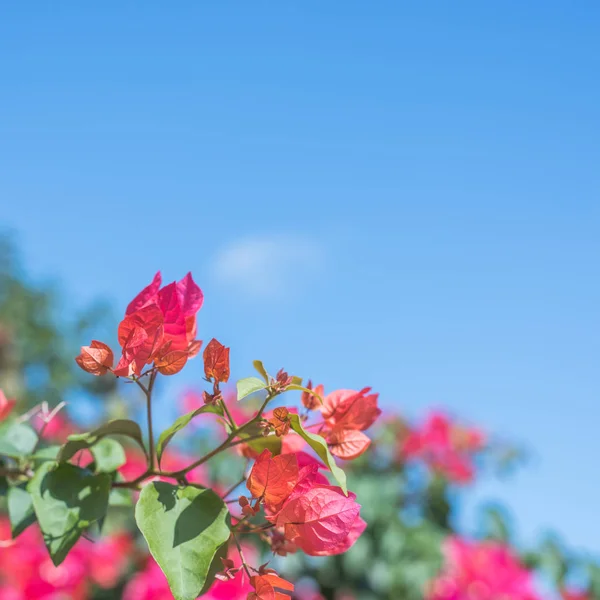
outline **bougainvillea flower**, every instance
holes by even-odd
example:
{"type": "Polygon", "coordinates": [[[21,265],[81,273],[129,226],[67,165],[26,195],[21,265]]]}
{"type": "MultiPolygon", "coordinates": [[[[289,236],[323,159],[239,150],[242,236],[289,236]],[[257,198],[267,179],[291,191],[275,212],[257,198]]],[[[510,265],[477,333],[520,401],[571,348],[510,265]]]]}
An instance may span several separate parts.
{"type": "Polygon", "coordinates": [[[230,375],[230,362],[229,358],[230,348],[224,346],[214,338],[207,344],[203,354],[205,375],[207,379],[212,380],[218,383],[226,383],[230,375]]]}
{"type": "MultiPolygon", "coordinates": [[[[124,533],[109,534],[96,543],[83,539],[76,544],[62,564],[58,567],[54,566],[46,550],[38,527],[29,527],[7,548],[0,548],[0,563],[2,567],[0,574],[0,598],[8,600],[57,600],[62,597],[72,600],[84,600],[90,597],[92,583],[101,587],[112,588],[121,580],[126,571],[133,542],[130,536],[124,533]]],[[[3,518],[0,522],[0,539],[10,538],[10,524],[3,518]]]]}
{"type": "MultiPolygon", "coordinates": [[[[151,283],[145,288],[138,295],[127,307],[126,315],[130,315],[150,305],[156,305],[161,311],[163,316],[165,340],[172,341],[171,350],[186,350],[193,344],[196,333],[196,314],[203,304],[203,294],[189,272],[180,282],[174,282],[161,288],[162,279],[159,271],[151,283]]],[[[195,354],[200,348],[194,348],[195,354]]]]}
{"type": "Polygon", "coordinates": [[[309,380],[306,386],[307,390],[310,390],[311,392],[307,391],[303,391],[301,395],[301,401],[304,407],[310,410],[315,410],[319,408],[322,404],[322,400],[324,396],[324,386],[320,384],[313,388],[311,379],[309,380]]]}
{"type": "Polygon", "coordinates": [[[126,316],[120,324],[118,330],[118,339],[122,349],[122,356],[114,371],[117,376],[128,376],[134,373],[139,376],[144,366],[152,362],[156,353],[163,347],[164,337],[164,331],[163,316],[159,308],[155,304],[150,304],[131,314],[126,316]]]}
{"type": "Polygon", "coordinates": [[[105,344],[99,341],[93,340],[89,346],[82,346],[80,354],[75,359],[78,365],[84,370],[93,375],[98,376],[103,375],[112,368],[114,361],[114,356],[112,350],[105,344]]]}
{"type": "Polygon", "coordinates": [[[283,528],[285,537],[296,545],[308,555],[324,555],[336,552],[342,542],[347,539],[359,518],[360,506],[356,501],[356,496],[351,492],[346,496],[340,488],[333,486],[317,485],[301,494],[289,499],[277,515],[276,525],[283,528]]]}
{"type": "Polygon", "coordinates": [[[299,470],[296,456],[294,454],[280,455],[273,457],[271,452],[267,448],[257,458],[247,479],[247,487],[254,498],[263,500],[267,508],[271,511],[277,511],[285,500],[289,497],[298,482],[299,470]]]}
{"type": "Polygon", "coordinates": [[[336,426],[327,434],[326,438],[329,449],[333,455],[343,459],[350,460],[356,458],[361,455],[367,450],[371,443],[371,439],[361,431],[336,426]]]}
{"type": "Polygon", "coordinates": [[[466,483],[472,480],[475,472],[473,461],[475,453],[483,447],[485,437],[477,429],[468,429],[453,423],[446,414],[434,412],[427,419],[421,428],[414,429],[400,441],[400,454],[405,459],[415,458],[423,460],[427,464],[435,471],[442,474],[452,481],[459,483],[466,483]]]}
{"type": "Polygon", "coordinates": [[[294,585],[275,574],[270,573],[256,576],[250,577],[250,585],[254,588],[254,592],[248,593],[247,600],[288,600],[292,597],[285,592],[290,592],[294,591],[294,585]]]}
{"type": "Polygon", "coordinates": [[[13,409],[17,401],[12,399],[11,400],[7,399],[3,391],[0,388],[0,422],[4,420],[9,416],[13,409]]]}
{"type": "Polygon", "coordinates": [[[540,600],[540,596],[534,591],[531,573],[522,565],[509,547],[497,542],[472,542],[452,536],[447,540],[444,551],[446,562],[441,574],[429,585],[426,597],[430,600],[494,600],[498,598],[509,598],[513,600],[540,600]]]}
{"type": "Polygon", "coordinates": [[[342,426],[346,429],[364,430],[369,428],[375,421],[382,411],[377,406],[378,398],[378,394],[369,394],[371,388],[365,388],[359,391],[349,390],[337,390],[327,395],[321,408],[322,415],[331,426],[342,426]]]}

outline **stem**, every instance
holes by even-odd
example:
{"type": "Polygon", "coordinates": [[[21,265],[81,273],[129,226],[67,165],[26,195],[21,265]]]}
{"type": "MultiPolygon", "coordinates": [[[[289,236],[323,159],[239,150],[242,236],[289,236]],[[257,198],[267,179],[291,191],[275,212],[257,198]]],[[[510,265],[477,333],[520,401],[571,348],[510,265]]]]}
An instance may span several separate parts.
{"type": "Polygon", "coordinates": [[[236,430],[232,432],[222,444],[197,461],[196,461],[187,467],[178,471],[160,473],[164,476],[178,478],[203,464],[219,453],[227,449],[234,444],[247,442],[245,438],[235,443],[234,440],[243,431],[248,428],[253,424],[261,419],[263,412],[267,405],[277,394],[269,394],[263,403],[256,416],[251,419],[236,430]]]}
{"type": "Polygon", "coordinates": [[[245,476],[243,477],[242,477],[240,481],[237,482],[223,494],[222,498],[224,499],[230,494],[239,486],[245,482],[246,480],[245,476]]]}
{"type": "Polygon", "coordinates": [[[222,398],[221,400],[221,405],[225,413],[229,419],[231,425],[233,429],[233,430],[237,429],[237,425],[235,421],[224,400],[222,398]]]}
{"type": "Polygon", "coordinates": [[[155,450],[152,417],[152,394],[157,372],[155,371],[150,375],[150,379],[148,387],[147,400],[148,433],[149,435],[149,450],[150,454],[149,467],[152,471],[155,467],[156,459],[155,454],[155,450]]]}
{"type": "Polygon", "coordinates": [[[236,534],[232,532],[232,536],[235,543],[237,547],[240,558],[242,562],[242,565],[246,573],[249,578],[249,580],[252,576],[248,568],[242,549],[235,535],[236,534]]]}
{"type": "Polygon", "coordinates": [[[152,394],[157,372],[155,371],[151,373],[149,383],[147,388],[137,378],[133,381],[141,388],[146,397],[149,444],[148,473],[153,472],[154,471],[156,462],[155,457],[155,450],[152,417],[152,394]]]}

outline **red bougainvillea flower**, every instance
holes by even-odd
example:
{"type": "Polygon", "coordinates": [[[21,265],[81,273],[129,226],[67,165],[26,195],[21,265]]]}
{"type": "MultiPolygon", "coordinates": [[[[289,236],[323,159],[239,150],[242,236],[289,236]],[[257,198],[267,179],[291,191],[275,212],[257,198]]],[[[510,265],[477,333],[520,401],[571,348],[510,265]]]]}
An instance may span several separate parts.
{"type": "MultiPolygon", "coordinates": [[[[189,273],[179,282],[174,282],[161,288],[161,276],[159,271],[151,283],[128,305],[125,317],[119,326],[118,337],[122,350],[122,356],[113,372],[119,376],[140,375],[145,365],[154,363],[160,373],[167,375],[173,375],[182,369],[188,358],[195,356],[199,351],[202,342],[196,339],[196,314],[203,302],[203,294],[189,273]]],[[[89,370],[90,350],[84,347],[78,361],[84,370],[89,370]]],[[[90,366],[95,367],[97,361],[90,366]]]]}
{"type": "Polygon", "coordinates": [[[204,297],[202,291],[193,280],[190,272],[181,281],[172,283],[161,288],[162,279],[161,273],[157,272],[152,282],[138,294],[128,306],[126,312],[127,316],[135,313],[141,309],[150,305],[155,305],[160,309],[163,316],[165,341],[172,341],[171,350],[185,350],[194,339],[196,334],[196,314],[202,306],[204,297]]]}
{"type": "Polygon", "coordinates": [[[473,458],[475,453],[484,447],[485,440],[484,435],[476,429],[470,429],[454,424],[446,414],[433,412],[428,418],[420,429],[414,429],[401,440],[400,453],[404,459],[417,458],[423,460],[434,470],[442,474],[457,483],[466,483],[472,481],[474,474],[473,458]]]}
{"type": "Polygon", "coordinates": [[[13,409],[16,403],[16,400],[12,400],[7,399],[3,391],[0,388],[0,422],[4,420],[9,416],[13,409]]]}
{"type": "Polygon", "coordinates": [[[441,574],[429,584],[426,596],[428,600],[495,600],[499,598],[509,598],[513,600],[542,600],[533,589],[531,573],[522,565],[508,546],[495,542],[472,542],[455,537],[447,539],[445,550],[446,563],[441,574]]]}

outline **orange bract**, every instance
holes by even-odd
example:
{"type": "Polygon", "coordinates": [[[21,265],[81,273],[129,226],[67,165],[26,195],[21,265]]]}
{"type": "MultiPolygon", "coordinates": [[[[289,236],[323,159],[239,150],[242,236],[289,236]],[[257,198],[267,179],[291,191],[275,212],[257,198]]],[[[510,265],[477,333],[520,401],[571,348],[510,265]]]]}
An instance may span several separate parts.
{"type": "Polygon", "coordinates": [[[188,358],[187,352],[175,350],[168,353],[155,361],[155,365],[160,373],[164,375],[172,375],[177,373],[182,370],[186,363],[188,358]]]}
{"type": "Polygon", "coordinates": [[[264,450],[257,459],[253,466],[247,481],[247,487],[255,499],[264,499],[266,506],[271,510],[276,511],[284,501],[288,498],[298,481],[298,462],[295,454],[273,456],[269,450],[264,450]]]}
{"type": "Polygon", "coordinates": [[[217,382],[227,383],[230,375],[229,353],[230,349],[224,346],[217,340],[213,338],[208,344],[204,352],[204,362],[205,376],[209,379],[213,379],[217,382]]]}
{"type": "Polygon", "coordinates": [[[90,346],[85,346],[81,347],[80,355],[75,358],[78,365],[84,370],[96,376],[104,375],[108,370],[112,368],[114,360],[114,356],[112,351],[109,346],[101,342],[94,340],[90,346]]]}
{"type": "Polygon", "coordinates": [[[247,597],[247,600],[287,600],[291,598],[289,594],[277,590],[282,590],[291,592],[294,591],[294,585],[275,574],[266,574],[251,577],[250,582],[255,591],[250,593],[247,597]]]}
{"type": "Polygon", "coordinates": [[[289,431],[290,427],[289,414],[289,410],[284,407],[279,407],[273,410],[273,417],[269,419],[269,423],[275,428],[276,435],[280,437],[286,435],[289,431]]]}

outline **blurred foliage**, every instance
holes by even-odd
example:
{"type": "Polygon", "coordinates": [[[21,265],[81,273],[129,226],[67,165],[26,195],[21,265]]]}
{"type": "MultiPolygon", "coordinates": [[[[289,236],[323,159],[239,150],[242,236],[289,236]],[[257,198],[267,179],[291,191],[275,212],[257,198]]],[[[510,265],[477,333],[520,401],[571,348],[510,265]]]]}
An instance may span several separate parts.
{"type": "Polygon", "coordinates": [[[73,360],[81,341],[106,328],[111,321],[111,314],[106,304],[97,303],[84,310],[68,316],[60,312],[61,300],[55,285],[40,284],[29,281],[25,275],[12,240],[8,235],[0,236],[0,387],[10,397],[17,398],[23,408],[30,408],[45,401],[50,405],[55,405],[64,400],[67,393],[82,389],[97,395],[109,394],[116,389],[115,379],[83,377],[73,360]]]}

